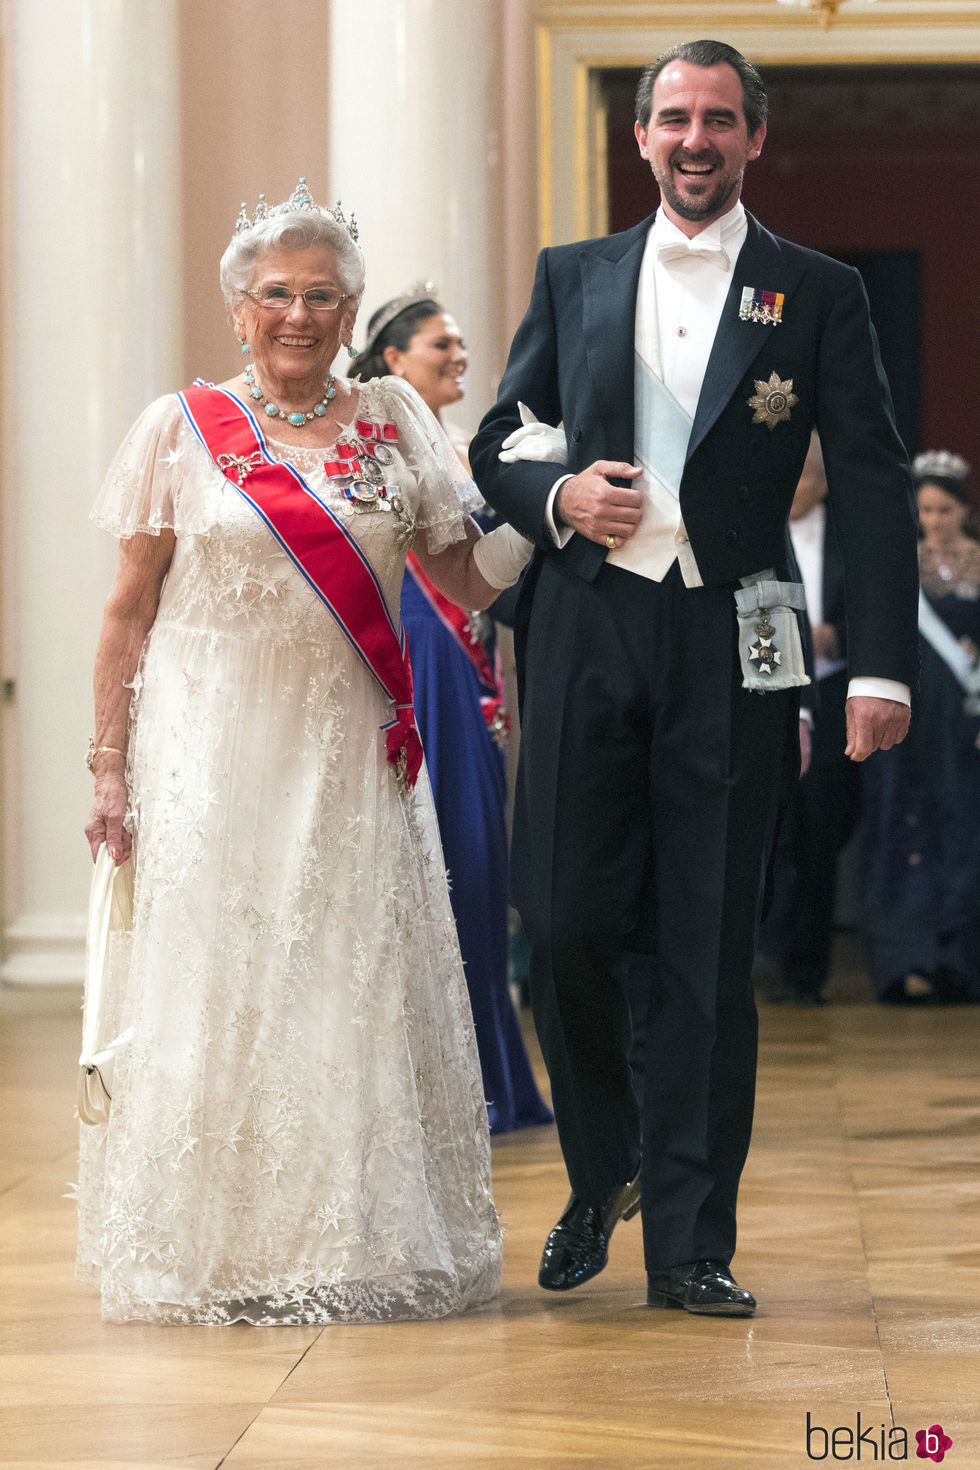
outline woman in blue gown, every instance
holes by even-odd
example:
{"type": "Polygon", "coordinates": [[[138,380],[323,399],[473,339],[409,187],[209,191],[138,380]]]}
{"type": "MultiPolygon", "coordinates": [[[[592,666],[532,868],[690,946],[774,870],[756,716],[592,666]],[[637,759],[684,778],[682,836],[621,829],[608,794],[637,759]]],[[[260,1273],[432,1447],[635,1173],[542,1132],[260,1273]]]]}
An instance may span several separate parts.
{"type": "Polygon", "coordinates": [[[958,456],[939,451],[918,456],[914,464],[921,533],[919,553],[921,586],[920,615],[921,681],[906,742],[869,760],[863,770],[865,853],[864,923],[877,999],[894,1004],[980,1003],[980,563],[980,544],[970,533],[969,466],[958,456]]]}
{"type": "MultiPolygon", "coordinates": [[[[502,743],[507,727],[496,676],[491,617],[464,612],[443,600],[410,559],[402,591],[401,616],[408,637],[414,681],[416,718],[422,738],[450,882],[450,893],[472,1007],[491,1130],[495,1134],[553,1121],[535,1083],[507,983],[507,878],[506,769],[502,743]]],[[[364,380],[393,373],[405,378],[431,408],[467,469],[468,435],[441,417],[443,408],[463,398],[462,380],[468,358],[459,329],[427,284],[378,308],[369,322],[367,347],[352,365],[349,373],[364,380]]]]}

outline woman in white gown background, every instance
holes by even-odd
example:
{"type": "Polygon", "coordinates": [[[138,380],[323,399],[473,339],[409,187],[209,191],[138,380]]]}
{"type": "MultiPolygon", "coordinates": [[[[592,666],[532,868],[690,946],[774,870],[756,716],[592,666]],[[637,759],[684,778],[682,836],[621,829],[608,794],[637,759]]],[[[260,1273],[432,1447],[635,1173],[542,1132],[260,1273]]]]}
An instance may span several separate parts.
{"type": "MultiPolygon", "coordinates": [[[[121,446],[92,515],[121,540],[120,571],[108,604],[96,672],[96,798],[86,835],[122,861],[131,840],[118,825],[127,806],[136,859],[133,933],[112,939],[106,1029],[133,1033],[116,1063],[109,1124],[81,1129],[79,1275],[99,1283],[106,1317],[181,1323],[363,1321],[436,1316],[490,1299],[499,1288],[500,1230],[491,1199],[486,1104],[425,770],[413,790],[403,790],[386,758],[383,730],[392,706],[339,625],[263,519],[209,456],[175,394],[151,403],[121,446]]],[[[349,347],[364,268],[344,217],[316,207],[302,186],[287,204],[241,224],[221,266],[235,327],[254,353],[254,367],[224,387],[263,418],[269,457],[290,463],[344,526],[371,567],[395,621],[408,544],[443,585],[483,606],[518,572],[502,572],[467,515],[480,499],[421,399],[395,378],[353,387],[327,373],[342,341],[349,347]],[[355,499],[331,467],[331,445],[386,435],[387,504],[355,499]]]]}

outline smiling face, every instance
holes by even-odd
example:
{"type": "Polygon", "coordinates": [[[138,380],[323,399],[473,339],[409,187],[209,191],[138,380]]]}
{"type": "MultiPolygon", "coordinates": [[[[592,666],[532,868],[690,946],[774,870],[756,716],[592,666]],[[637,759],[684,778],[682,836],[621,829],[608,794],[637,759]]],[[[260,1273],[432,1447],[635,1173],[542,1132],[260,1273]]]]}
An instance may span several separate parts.
{"type": "Polygon", "coordinates": [[[404,351],[392,346],[384,350],[384,358],[391,371],[404,378],[419,394],[434,413],[465,396],[462,381],[468,360],[464,341],[459,328],[453,317],[446,312],[422,320],[404,351]]]}
{"type": "Polygon", "coordinates": [[[700,67],[678,60],[667,65],[654,82],[649,126],[636,123],[635,132],[641,156],[648,161],[660,189],[664,212],[689,238],[733,207],[739,197],[745,165],[759,156],[766,133],[765,123],[750,137],[745,118],[742,85],[736,70],[724,63],[709,67],[700,67]]]}
{"type": "Polygon", "coordinates": [[[967,512],[965,505],[938,485],[924,482],[917,492],[919,519],[925,543],[939,553],[956,545],[961,537],[967,512]]]}
{"type": "MultiPolygon", "coordinates": [[[[247,295],[239,306],[235,318],[236,329],[248,344],[254,357],[259,379],[269,396],[299,397],[320,392],[342,342],[350,340],[357,305],[347,300],[334,310],[312,312],[306,305],[301,294],[297,294],[286,311],[260,307],[247,295]]],[[[312,287],[331,287],[343,290],[333,252],[318,246],[302,250],[269,251],[258,258],[249,290],[257,293],[273,285],[286,287],[290,292],[301,293],[312,287]]]]}

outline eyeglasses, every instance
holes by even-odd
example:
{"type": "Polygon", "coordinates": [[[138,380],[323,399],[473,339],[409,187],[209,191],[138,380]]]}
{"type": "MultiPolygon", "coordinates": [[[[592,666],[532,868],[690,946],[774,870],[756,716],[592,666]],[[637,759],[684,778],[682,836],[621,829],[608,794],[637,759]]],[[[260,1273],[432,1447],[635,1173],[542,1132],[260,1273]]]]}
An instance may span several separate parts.
{"type": "Polygon", "coordinates": [[[315,313],[336,310],[343,300],[348,299],[348,294],[331,287],[309,288],[301,293],[292,292],[285,285],[270,285],[255,291],[249,290],[245,293],[261,308],[272,310],[289,310],[297,296],[301,296],[308,310],[315,313]]]}

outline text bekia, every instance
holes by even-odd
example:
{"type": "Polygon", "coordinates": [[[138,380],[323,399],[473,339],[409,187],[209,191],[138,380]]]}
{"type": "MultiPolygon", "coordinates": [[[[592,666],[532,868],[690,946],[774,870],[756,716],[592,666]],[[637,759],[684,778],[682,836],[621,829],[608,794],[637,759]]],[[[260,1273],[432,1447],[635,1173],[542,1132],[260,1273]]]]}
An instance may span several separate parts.
{"type": "Polygon", "coordinates": [[[868,1424],[864,1425],[859,1411],[854,1426],[842,1425],[829,1428],[813,1422],[811,1414],[807,1410],[806,1423],[806,1451],[808,1459],[815,1461],[825,1460],[879,1462],[908,1460],[908,1435],[905,1427],[868,1424]]]}

